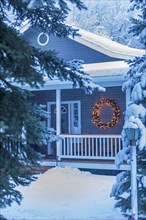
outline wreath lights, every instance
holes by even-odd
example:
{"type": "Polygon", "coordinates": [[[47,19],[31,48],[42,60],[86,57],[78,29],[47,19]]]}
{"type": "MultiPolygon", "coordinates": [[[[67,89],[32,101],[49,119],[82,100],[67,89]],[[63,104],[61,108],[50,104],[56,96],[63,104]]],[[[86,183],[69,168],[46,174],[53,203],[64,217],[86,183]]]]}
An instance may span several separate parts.
{"type": "Polygon", "coordinates": [[[103,98],[98,101],[100,102],[97,102],[93,108],[92,115],[92,122],[97,126],[98,126],[103,129],[107,129],[112,127],[116,125],[119,121],[120,115],[120,110],[119,106],[114,100],[107,98],[103,98]],[[101,115],[101,111],[104,106],[108,106],[112,108],[113,112],[113,116],[111,120],[108,122],[107,123],[102,121],[100,115],[101,115]]]}

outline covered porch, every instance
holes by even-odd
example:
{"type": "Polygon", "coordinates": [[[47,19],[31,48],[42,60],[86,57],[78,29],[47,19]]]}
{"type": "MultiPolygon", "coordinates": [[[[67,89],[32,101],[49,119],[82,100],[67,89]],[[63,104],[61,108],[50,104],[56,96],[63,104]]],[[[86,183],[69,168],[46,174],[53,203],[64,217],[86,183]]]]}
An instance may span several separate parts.
{"type": "MultiPolygon", "coordinates": [[[[60,137],[58,141],[54,142],[48,144],[47,149],[47,155],[44,163],[47,166],[71,166],[80,168],[113,169],[117,169],[114,162],[116,155],[122,148],[121,135],[122,121],[120,121],[120,127],[115,128],[106,130],[97,128],[91,123],[91,110],[93,105],[100,97],[105,96],[118,99],[121,105],[121,114],[125,110],[126,106],[129,101],[129,90],[121,97],[114,97],[118,87],[118,95],[121,94],[121,88],[120,88],[123,83],[123,73],[127,67],[124,63],[118,62],[121,66],[120,74],[113,68],[107,72],[101,70],[101,66],[96,65],[96,68],[91,65],[85,65],[86,72],[90,73],[93,78],[94,82],[107,88],[112,87],[112,91],[109,89],[106,95],[102,94],[98,96],[99,92],[90,96],[93,98],[86,97],[85,93],[78,91],[72,87],[72,83],[68,82],[61,82],[58,80],[53,80],[51,83],[50,79],[41,90],[41,94],[44,99],[44,103],[47,102],[47,109],[50,116],[47,123],[49,128],[55,128],[56,134],[60,137]],[[62,119],[67,120],[67,127],[65,127],[63,132],[62,125],[62,119]],[[90,129],[92,126],[92,131],[90,129]]],[[[122,169],[127,169],[127,165],[123,165],[122,169]]]]}

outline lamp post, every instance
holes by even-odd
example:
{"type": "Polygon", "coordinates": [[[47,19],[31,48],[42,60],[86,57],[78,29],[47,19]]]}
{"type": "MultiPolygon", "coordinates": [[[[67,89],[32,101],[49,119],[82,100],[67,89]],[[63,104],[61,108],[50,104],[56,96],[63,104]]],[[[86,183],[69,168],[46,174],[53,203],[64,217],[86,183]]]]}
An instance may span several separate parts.
{"type": "Polygon", "coordinates": [[[132,219],[130,220],[138,220],[138,208],[137,191],[137,166],[136,149],[136,140],[138,139],[139,135],[139,128],[133,129],[135,128],[126,128],[125,131],[126,134],[128,139],[130,140],[131,152],[130,151],[131,155],[131,205],[132,215],[132,219]]]}

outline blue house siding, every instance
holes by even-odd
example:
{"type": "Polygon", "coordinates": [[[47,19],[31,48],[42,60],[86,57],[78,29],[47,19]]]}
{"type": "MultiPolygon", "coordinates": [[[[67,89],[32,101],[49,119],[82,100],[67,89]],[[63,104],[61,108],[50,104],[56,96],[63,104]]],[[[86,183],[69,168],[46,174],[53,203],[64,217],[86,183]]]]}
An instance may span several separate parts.
{"type": "Polygon", "coordinates": [[[58,54],[59,57],[65,59],[65,61],[67,61],[75,59],[83,60],[85,64],[103,62],[109,62],[122,60],[120,59],[114,58],[106,55],[102,53],[88,47],[71,39],[67,38],[62,39],[52,35],[50,35],[49,43],[45,46],[40,46],[37,41],[37,38],[41,31],[34,30],[33,28],[28,29],[23,36],[26,40],[31,42],[32,45],[43,50],[55,50],[58,54]]]}
{"type": "MultiPolygon", "coordinates": [[[[62,100],[67,100],[65,99],[72,100],[80,100],[81,102],[81,133],[84,134],[121,134],[122,129],[124,121],[123,114],[125,110],[126,106],[125,97],[125,93],[121,91],[121,87],[108,87],[107,89],[106,87],[106,92],[101,92],[95,91],[92,95],[88,95],[84,93],[84,91],[79,89],[73,90],[63,90],[62,93],[62,100]],[[101,98],[108,98],[112,99],[116,101],[120,107],[121,112],[121,116],[118,124],[113,127],[109,129],[102,129],[96,126],[92,123],[92,110],[94,106],[101,98]]],[[[110,120],[111,120],[111,109],[109,108],[102,114],[103,121],[110,120]]]]}
{"type": "MultiPolygon", "coordinates": [[[[121,87],[108,87],[107,89],[106,87],[106,92],[100,92],[96,91],[91,95],[89,95],[85,94],[83,90],[79,89],[72,89],[62,90],[61,96],[61,100],[64,101],[77,101],[77,100],[81,101],[81,133],[84,134],[121,134],[122,129],[124,121],[123,112],[125,111],[126,105],[125,97],[125,93],[121,91],[121,87]],[[101,98],[108,98],[112,99],[117,102],[120,108],[121,114],[120,120],[119,120],[118,124],[113,127],[109,129],[102,129],[92,123],[92,110],[94,106],[101,98]]],[[[47,102],[51,102],[54,101],[55,103],[55,91],[37,91],[33,93],[35,94],[34,99],[38,103],[47,105],[47,102]]],[[[103,121],[107,121],[111,120],[112,116],[112,113],[111,108],[106,108],[102,113],[102,119],[103,121]]]]}
{"type": "Polygon", "coordinates": [[[41,90],[32,92],[33,94],[33,101],[38,104],[46,105],[47,107],[47,103],[50,102],[55,102],[56,98],[56,91],[54,90],[48,90],[50,91],[46,90],[41,90]]]}

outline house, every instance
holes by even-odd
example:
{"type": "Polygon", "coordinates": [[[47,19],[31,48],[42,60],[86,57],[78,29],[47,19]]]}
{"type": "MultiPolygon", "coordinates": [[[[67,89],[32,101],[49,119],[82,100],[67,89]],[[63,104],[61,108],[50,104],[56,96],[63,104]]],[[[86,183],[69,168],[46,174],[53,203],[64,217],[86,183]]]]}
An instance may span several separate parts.
{"type": "MultiPolygon", "coordinates": [[[[79,88],[73,88],[72,83],[55,79],[51,81],[47,80],[43,88],[33,90],[34,95],[34,100],[38,103],[45,104],[50,115],[48,122],[48,127],[53,127],[61,138],[59,141],[50,143],[42,148],[41,152],[46,155],[48,159],[44,164],[48,166],[71,166],[80,168],[105,169],[115,169],[114,160],[117,153],[122,148],[121,137],[121,133],[124,121],[124,112],[130,99],[130,91],[123,92],[122,89],[123,82],[125,81],[124,75],[128,70],[128,65],[124,60],[132,59],[136,56],[140,56],[144,54],[143,50],[136,49],[125,46],[108,39],[83,30],[79,29],[80,36],[73,38],[61,39],[55,36],[44,33],[37,29],[33,29],[26,25],[21,29],[22,37],[30,41],[34,46],[39,48],[42,50],[56,50],[59,56],[63,58],[67,61],[74,59],[84,60],[84,71],[90,74],[93,80],[93,82],[106,88],[105,92],[94,91],[92,95],[87,94],[79,88]]],[[[120,169],[128,169],[128,166],[123,164],[120,169]]]]}

